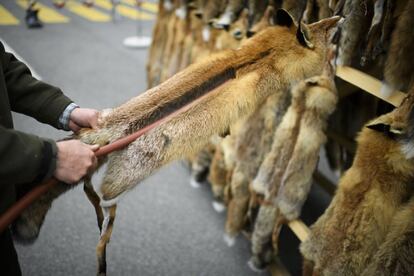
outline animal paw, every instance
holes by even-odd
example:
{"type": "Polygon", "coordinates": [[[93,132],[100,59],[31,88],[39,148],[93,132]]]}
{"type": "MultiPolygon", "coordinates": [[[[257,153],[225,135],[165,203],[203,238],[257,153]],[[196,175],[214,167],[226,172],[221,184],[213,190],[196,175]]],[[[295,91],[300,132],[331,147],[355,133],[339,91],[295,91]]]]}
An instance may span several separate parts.
{"type": "Polygon", "coordinates": [[[247,263],[249,268],[253,271],[257,273],[263,273],[265,271],[265,267],[261,267],[258,263],[261,263],[257,261],[255,257],[252,257],[247,263]]]}
{"type": "Polygon", "coordinates": [[[171,11],[173,8],[174,7],[171,1],[164,1],[164,9],[168,11],[171,11]]]}
{"type": "Polygon", "coordinates": [[[392,93],[395,89],[390,85],[387,82],[383,81],[381,87],[380,91],[380,95],[386,98],[388,98],[392,93]]]}
{"type": "Polygon", "coordinates": [[[196,188],[200,188],[202,183],[197,181],[196,179],[192,178],[191,177],[190,183],[191,187],[196,188]]]}
{"type": "Polygon", "coordinates": [[[202,30],[202,37],[204,42],[209,42],[210,40],[211,34],[210,30],[208,26],[205,26],[202,30]]]}
{"type": "Polygon", "coordinates": [[[338,178],[336,179],[340,179],[342,174],[340,169],[335,169],[334,171],[334,175],[338,178]]]}
{"type": "Polygon", "coordinates": [[[213,27],[217,29],[224,29],[228,30],[231,23],[231,13],[225,12],[219,19],[214,21],[213,23],[213,27]]]}
{"type": "Polygon", "coordinates": [[[12,234],[14,239],[18,242],[22,244],[31,244],[35,242],[39,235],[40,231],[41,223],[40,225],[35,223],[35,221],[31,220],[27,220],[20,217],[12,224],[11,229],[12,234]]]}
{"type": "Polygon", "coordinates": [[[230,247],[234,246],[236,241],[236,237],[235,236],[231,236],[227,234],[224,234],[223,238],[228,247],[230,247]]]}
{"type": "Polygon", "coordinates": [[[185,8],[183,7],[179,7],[181,8],[176,9],[175,13],[177,17],[178,17],[183,20],[186,18],[187,12],[185,8]]]}
{"type": "Polygon", "coordinates": [[[218,201],[213,201],[212,204],[214,210],[219,213],[222,213],[226,208],[224,204],[218,201]]]}

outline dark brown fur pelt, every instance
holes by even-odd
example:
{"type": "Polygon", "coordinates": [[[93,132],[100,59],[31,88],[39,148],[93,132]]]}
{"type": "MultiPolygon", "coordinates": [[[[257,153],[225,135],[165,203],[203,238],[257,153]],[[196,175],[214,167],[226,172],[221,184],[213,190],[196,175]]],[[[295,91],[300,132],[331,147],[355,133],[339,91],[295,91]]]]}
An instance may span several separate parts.
{"type": "Polygon", "coordinates": [[[414,34],[411,27],[414,25],[414,1],[408,1],[401,15],[398,19],[396,26],[392,34],[391,44],[389,49],[384,71],[385,81],[390,84],[394,88],[407,90],[414,83],[414,62],[413,64],[414,54],[413,48],[414,42],[414,34]]]}
{"type": "Polygon", "coordinates": [[[342,29],[339,46],[338,56],[337,61],[338,65],[344,65],[348,66],[352,64],[355,59],[359,61],[361,53],[360,48],[364,39],[363,39],[368,31],[371,20],[368,13],[370,5],[369,7],[366,0],[347,0],[344,7],[343,11],[343,15],[345,19],[344,23],[341,28],[342,29]]]}

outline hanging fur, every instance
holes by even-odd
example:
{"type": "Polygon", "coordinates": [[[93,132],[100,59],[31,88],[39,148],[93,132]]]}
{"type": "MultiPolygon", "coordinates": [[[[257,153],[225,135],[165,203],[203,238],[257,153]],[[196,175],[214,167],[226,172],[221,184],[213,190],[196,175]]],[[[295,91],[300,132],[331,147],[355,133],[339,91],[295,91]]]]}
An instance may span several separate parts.
{"type": "Polygon", "coordinates": [[[270,96],[264,105],[251,116],[241,127],[241,130],[236,134],[236,148],[235,146],[237,161],[233,173],[230,189],[232,196],[227,213],[226,228],[226,241],[231,241],[242,229],[246,221],[246,216],[250,199],[250,184],[257,173],[257,171],[266,153],[269,151],[275,128],[279,123],[287,107],[288,102],[286,99],[288,94],[283,91],[279,91],[270,96]]]}
{"type": "Polygon", "coordinates": [[[179,72],[182,67],[181,63],[183,59],[184,51],[185,40],[187,36],[189,27],[189,23],[188,8],[186,3],[182,3],[175,11],[176,20],[175,23],[175,34],[173,35],[172,48],[170,54],[171,55],[168,62],[165,66],[166,66],[166,78],[168,78],[179,72]]]}
{"type": "Polygon", "coordinates": [[[236,21],[236,20],[243,9],[245,7],[244,0],[229,0],[226,8],[223,14],[216,20],[213,22],[214,27],[222,29],[222,28],[227,29],[228,29],[231,24],[236,21]]]}
{"type": "MultiPolygon", "coordinates": [[[[306,9],[307,1],[305,0],[284,0],[282,3],[282,8],[287,10],[292,15],[296,22],[298,22],[300,18],[302,18],[303,11],[306,9]]],[[[313,1],[315,0],[310,0],[313,1]]],[[[312,5],[313,7],[313,2],[312,5]]]]}
{"type": "Polygon", "coordinates": [[[268,0],[248,0],[248,9],[249,13],[248,24],[248,30],[249,30],[262,18],[267,7],[269,2],[268,0]]]}
{"type": "Polygon", "coordinates": [[[168,35],[165,44],[163,62],[161,66],[162,69],[160,75],[160,79],[162,83],[170,77],[169,70],[169,66],[170,62],[173,57],[174,50],[176,45],[175,42],[176,35],[179,31],[177,28],[179,24],[180,18],[179,18],[176,13],[176,9],[179,7],[176,5],[174,5],[173,11],[171,15],[167,24],[167,28],[166,31],[168,35]]]}
{"type": "Polygon", "coordinates": [[[205,181],[206,178],[209,173],[210,165],[212,157],[215,153],[215,148],[213,144],[209,143],[206,147],[196,154],[194,158],[190,158],[191,168],[191,178],[190,182],[191,186],[195,187],[196,188],[205,181]]]}
{"type": "MultiPolygon", "coordinates": [[[[286,11],[279,10],[278,15],[281,19],[278,26],[268,28],[245,42],[239,49],[224,51],[190,66],[161,84],[130,100],[124,104],[100,115],[97,129],[85,129],[76,137],[85,143],[104,145],[134,132],[168,115],[196,99],[197,103],[136,140],[123,150],[109,154],[106,174],[101,187],[102,200],[101,204],[104,218],[100,223],[102,230],[100,239],[97,246],[97,256],[99,273],[106,274],[106,246],[109,241],[113,229],[117,203],[121,195],[133,188],[141,181],[153,173],[162,166],[175,160],[190,156],[204,147],[212,135],[225,132],[239,119],[252,114],[273,93],[287,89],[291,84],[321,72],[324,63],[331,33],[335,31],[340,17],[332,17],[307,26],[308,30],[307,35],[296,27],[292,18],[286,11]],[[314,48],[302,43],[309,38],[314,48]]],[[[40,224],[31,226],[39,228],[40,224]]]]}
{"type": "Polygon", "coordinates": [[[318,20],[320,20],[326,18],[327,18],[333,15],[333,9],[330,9],[329,4],[329,0],[316,0],[318,7],[318,20]]]}
{"type": "Polygon", "coordinates": [[[343,11],[343,15],[345,19],[344,23],[341,28],[342,29],[337,60],[337,64],[347,66],[351,65],[354,58],[356,58],[359,51],[359,46],[365,35],[367,31],[370,21],[368,16],[368,9],[367,5],[366,0],[349,0],[345,2],[343,11]]]}
{"type": "Polygon", "coordinates": [[[308,0],[307,2],[306,0],[306,5],[303,14],[302,21],[306,23],[316,22],[317,21],[332,16],[333,12],[332,11],[329,7],[329,0],[308,0]]]}
{"type": "Polygon", "coordinates": [[[216,39],[215,44],[214,50],[221,51],[219,50],[233,49],[237,49],[240,45],[242,41],[246,36],[247,23],[248,11],[245,9],[240,15],[240,17],[232,24],[228,27],[228,31],[222,30],[220,32],[216,39]]]}
{"type": "Polygon", "coordinates": [[[412,61],[414,57],[410,54],[413,54],[412,47],[414,43],[414,34],[411,29],[414,24],[414,1],[408,1],[401,15],[398,19],[396,26],[392,34],[392,38],[385,66],[384,73],[385,81],[396,89],[403,89],[405,90],[409,87],[414,84],[414,66],[412,61]]]}
{"type": "MultiPolygon", "coordinates": [[[[337,95],[333,77],[333,71],[328,63],[323,75],[304,80],[295,86],[292,90],[292,103],[285,115],[275,135],[274,140],[277,147],[273,147],[271,153],[276,161],[273,168],[272,178],[270,180],[271,186],[264,184],[266,204],[261,206],[257,219],[252,240],[252,246],[253,256],[250,262],[251,267],[262,268],[267,262],[260,257],[268,255],[262,250],[266,249],[266,244],[271,240],[275,250],[277,250],[278,237],[282,224],[287,220],[297,219],[309,191],[313,173],[316,166],[320,148],[326,139],[324,134],[327,118],[334,110],[337,100],[337,95]],[[267,226],[263,230],[260,225],[267,226]]],[[[256,181],[253,187],[257,189],[258,184],[256,181]]]]}
{"type": "Polygon", "coordinates": [[[232,139],[228,136],[217,143],[214,154],[212,158],[211,164],[208,177],[208,180],[211,185],[212,191],[214,198],[213,206],[217,206],[222,205],[215,211],[221,211],[224,207],[225,196],[224,195],[225,188],[229,185],[228,178],[229,169],[226,163],[223,146],[221,145],[224,143],[224,139],[232,139]]]}
{"type": "MultiPolygon", "coordinates": [[[[295,86],[292,90],[292,101],[275,132],[271,149],[265,158],[261,165],[257,175],[252,184],[254,191],[260,194],[264,194],[264,204],[261,205],[256,220],[252,236],[252,257],[249,262],[249,266],[255,270],[260,270],[269,264],[266,258],[270,253],[268,244],[271,240],[272,234],[275,224],[277,210],[276,205],[272,201],[277,195],[283,175],[294,149],[299,131],[300,119],[304,110],[305,95],[295,86]]],[[[281,221],[276,222],[280,225],[281,221]]]]}
{"type": "Polygon", "coordinates": [[[248,38],[249,37],[253,36],[255,34],[271,25],[275,25],[274,18],[276,14],[276,12],[273,6],[269,5],[266,9],[266,10],[262,18],[254,25],[249,29],[248,29],[246,34],[248,38]]]}
{"type": "Polygon", "coordinates": [[[367,62],[375,60],[380,53],[384,51],[383,47],[381,44],[381,34],[382,26],[384,22],[385,18],[385,10],[386,0],[376,0],[374,6],[374,15],[372,19],[371,25],[368,33],[367,38],[366,46],[364,54],[362,57],[360,62],[363,67],[367,62]]]}
{"type": "Polygon", "coordinates": [[[414,135],[413,96],[409,96],[399,108],[368,123],[362,130],[358,137],[358,149],[352,166],[341,178],[338,189],[329,207],[325,212],[311,228],[312,232],[308,240],[302,243],[301,251],[306,261],[305,271],[312,271],[312,265],[314,274],[325,275],[360,275],[372,260],[380,245],[384,242],[393,220],[399,209],[409,198],[414,190],[413,182],[414,178],[414,148],[413,139],[414,135]]]}
{"type": "Polygon", "coordinates": [[[161,83],[161,74],[163,67],[163,61],[165,57],[165,49],[168,37],[167,32],[168,27],[168,23],[173,13],[171,6],[169,10],[164,6],[170,6],[166,4],[169,1],[160,1],[158,7],[158,12],[159,12],[156,23],[154,28],[152,37],[153,41],[150,48],[148,60],[147,65],[147,82],[149,88],[153,87],[161,83]]]}
{"type": "Polygon", "coordinates": [[[413,221],[414,213],[414,197],[411,197],[410,201],[401,208],[395,215],[390,226],[384,242],[383,242],[374,256],[371,263],[364,271],[362,275],[372,276],[383,275],[414,275],[414,219],[413,221]]]}
{"type": "Polygon", "coordinates": [[[302,83],[305,96],[305,109],[301,118],[298,136],[293,152],[283,176],[275,203],[279,208],[282,215],[288,220],[293,220],[298,218],[311,186],[312,176],[317,164],[320,148],[325,143],[326,139],[325,131],[328,118],[335,109],[338,98],[334,80],[334,73],[331,69],[327,68],[323,75],[311,78],[306,80],[302,83]]]}

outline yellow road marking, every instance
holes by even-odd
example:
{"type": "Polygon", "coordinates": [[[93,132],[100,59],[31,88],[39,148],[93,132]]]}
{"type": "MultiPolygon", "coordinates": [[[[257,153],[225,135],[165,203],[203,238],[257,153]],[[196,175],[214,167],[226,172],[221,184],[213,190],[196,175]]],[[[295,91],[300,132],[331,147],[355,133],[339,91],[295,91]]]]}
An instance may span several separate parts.
{"type": "MultiPolygon", "coordinates": [[[[136,20],[138,19],[143,20],[149,20],[153,19],[153,15],[142,11],[140,11],[135,8],[129,7],[122,5],[117,5],[116,9],[117,13],[125,17],[136,20]]],[[[110,1],[108,0],[95,0],[95,5],[101,8],[108,10],[112,10],[112,5],[110,1]]]]}
{"type": "Polygon", "coordinates": [[[95,0],[94,3],[94,5],[102,8],[108,10],[112,10],[112,5],[110,1],[108,0],[95,0]]]}
{"type": "MultiPolygon", "coordinates": [[[[66,23],[70,21],[71,20],[67,17],[61,14],[55,10],[49,7],[38,2],[35,5],[35,9],[39,9],[39,13],[38,14],[40,21],[41,21],[45,23],[66,23]]],[[[27,9],[28,5],[28,1],[22,0],[17,0],[17,4],[21,7],[25,9],[27,9]]]]}
{"type": "Polygon", "coordinates": [[[99,11],[93,8],[84,6],[84,5],[79,3],[75,3],[71,1],[68,1],[65,6],[68,10],[90,21],[99,22],[107,22],[111,20],[111,18],[109,15],[99,11]]]}
{"type": "Polygon", "coordinates": [[[19,24],[19,20],[4,7],[0,4],[0,25],[17,25],[19,24]]]}
{"type": "MultiPolygon", "coordinates": [[[[154,3],[147,2],[143,2],[141,5],[142,8],[151,12],[156,13],[158,12],[158,5],[154,3]]],[[[132,6],[136,7],[136,0],[122,0],[122,2],[132,6]]]]}
{"type": "Polygon", "coordinates": [[[117,12],[122,15],[129,18],[137,20],[137,19],[142,20],[149,20],[153,19],[153,16],[149,14],[139,10],[120,5],[120,6],[117,7],[117,12]]]}

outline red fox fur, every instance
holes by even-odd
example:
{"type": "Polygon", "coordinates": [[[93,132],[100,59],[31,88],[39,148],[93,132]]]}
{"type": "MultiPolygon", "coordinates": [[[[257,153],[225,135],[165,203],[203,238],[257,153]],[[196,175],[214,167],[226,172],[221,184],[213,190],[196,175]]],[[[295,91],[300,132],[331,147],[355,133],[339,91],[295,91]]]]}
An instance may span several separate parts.
{"type": "Polygon", "coordinates": [[[398,210],[393,219],[384,241],[376,252],[369,266],[364,270],[363,275],[371,276],[382,275],[414,275],[414,222],[413,218],[414,214],[414,198],[412,195],[410,201],[398,210]]]}
{"type": "MultiPolygon", "coordinates": [[[[373,261],[375,262],[375,255],[385,241],[385,250],[390,250],[386,240],[388,233],[393,233],[393,221],[398,215],[399,210],[409,200],[413,193],[414,169],[413,120],[414,116],[413,103],[414,98],[411,94],[399,108],[368,123],[361,131],[357,139],[358,147],[352,167],[341,178],[338,189],[329,207],[325,212],[311,228],[310,238],[301,245],[301,251],[307,261],[305,271],[312,271],[312,265],[314,275],[362,275],[365,268],[373,261]]],[[[392,265],[387,269],[393,269],[392,265]]],[[[402,222],[397,220],[396,224],[402,222]]],[[[405,237],[400,237],[402,241],[405,237]]]]}
{"type": "Polygon", "coordinates": [[[83,130],[76,138],[88,144],[105,145],[134,132],[160,119],[205,94],[197,105],[192,106],[186,111],[176,116],[139,138],[123,150],[109,154],[107,160],[108,164],[101,188],[103,210],[105,219],[102,224],[102,235],[97,247],[97,253],[100,273],[105,274],[105,259],[106,245],[109,241],[114,223],[117,198],[164,165],[174,160],[185,158],[199,151],[209,140],[212,135],[225,132],[240,118],[251,115],[273,92],[287,89],[291,84],[308,77],[319,74],[322,70],[331,36],[340,18],[332,17],[307,26],[309,32],[305,33],[296,27],[293,20],[287,12],[280,10],[278,14],[280,26],[270,27],[245,42],[239,49],[220,52],[185,69],[161,84],[130,100],[124,104],[109,111],[100,114],[97,130],[83,130]]]}

